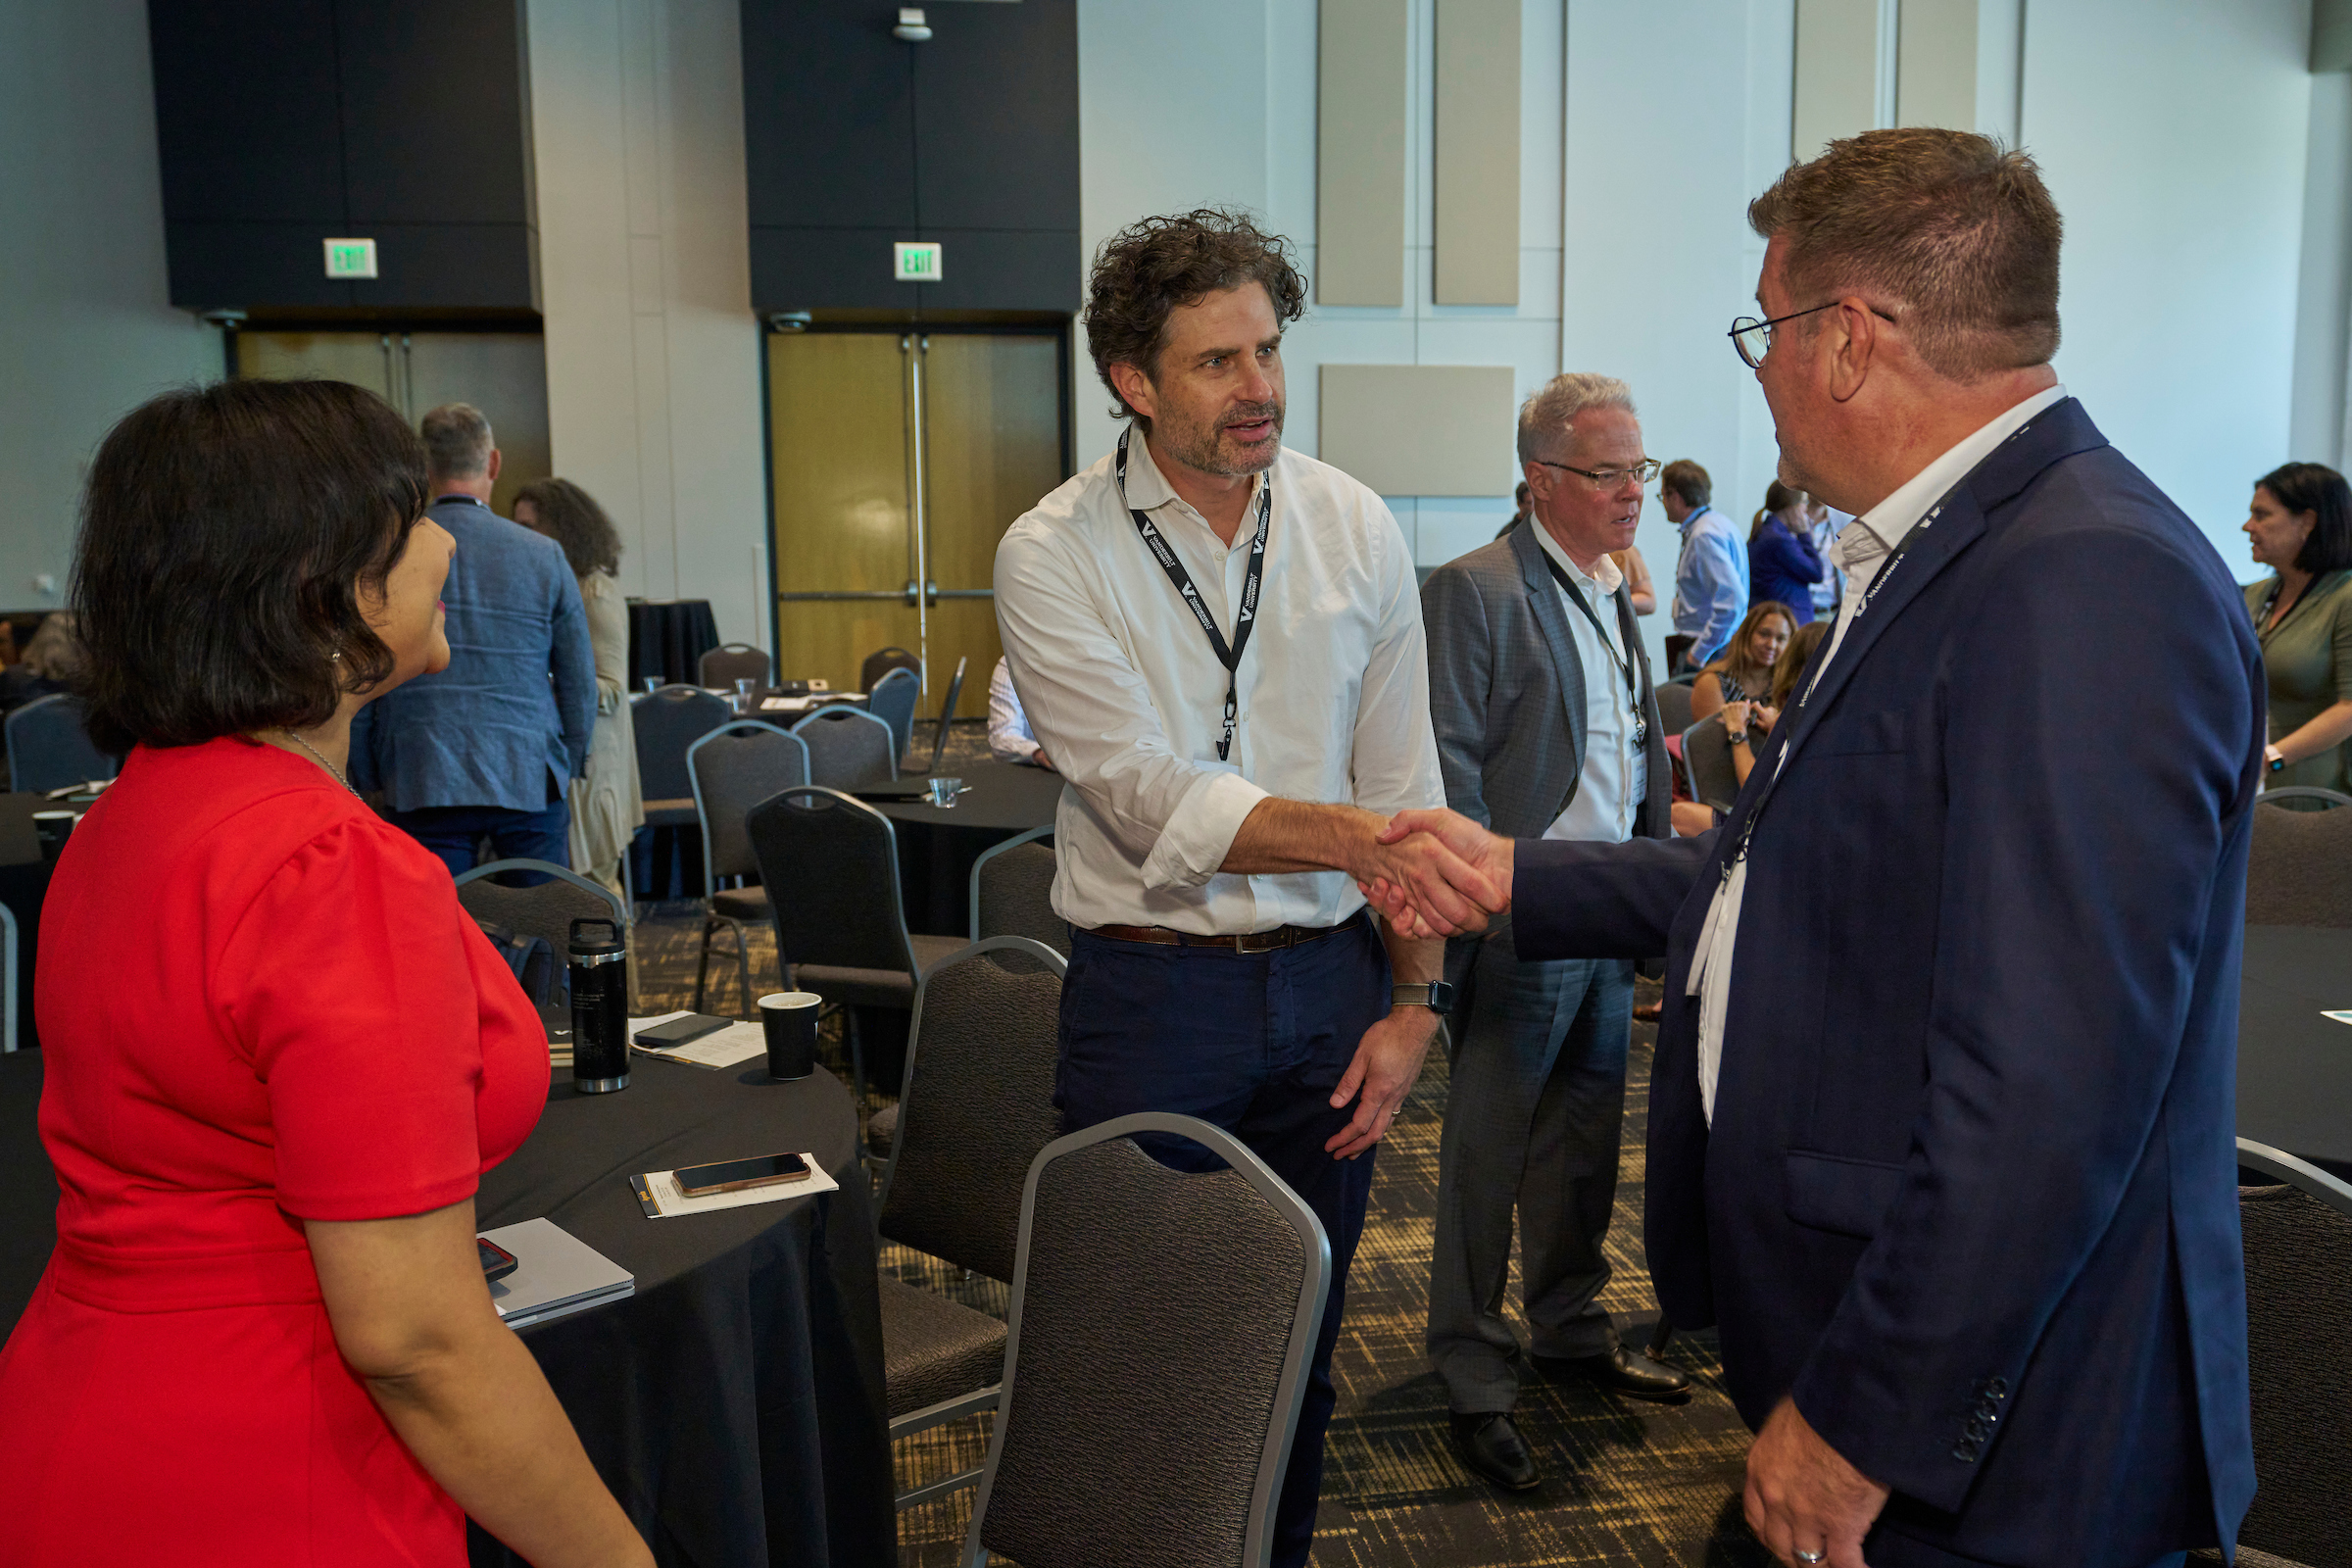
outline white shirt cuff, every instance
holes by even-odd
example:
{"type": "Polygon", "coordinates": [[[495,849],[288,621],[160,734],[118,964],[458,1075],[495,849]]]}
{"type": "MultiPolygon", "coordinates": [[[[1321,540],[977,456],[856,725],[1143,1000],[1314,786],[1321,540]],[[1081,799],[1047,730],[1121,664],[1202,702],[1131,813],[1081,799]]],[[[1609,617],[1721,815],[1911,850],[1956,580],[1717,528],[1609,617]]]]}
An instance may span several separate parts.
{"type": "Polygon", "coordinates": [[[1162,830],[1141,872],[1146,887],[1154,890],[1200,887],[1205,884],[1220,868],[1244,820],[1270,793],[1233,770],[1206,774],[1187,791],[1162,830]]]}

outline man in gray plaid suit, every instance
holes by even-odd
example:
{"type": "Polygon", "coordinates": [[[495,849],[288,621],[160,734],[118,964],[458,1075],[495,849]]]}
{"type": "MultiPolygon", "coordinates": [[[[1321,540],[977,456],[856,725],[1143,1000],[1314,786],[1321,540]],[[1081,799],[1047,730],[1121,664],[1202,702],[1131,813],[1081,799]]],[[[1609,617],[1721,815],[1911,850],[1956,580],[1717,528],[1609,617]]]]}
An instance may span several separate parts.
{"type": "MultiPolygon", "coordinates": [[[[1512,1415],[1524,1362],[1544,1376],[1585,1378],[1623,1396],[1687,1399],[1688,1376],[1622,1345],[1596,1298],[1610,1272],[1602,1250],[1616,1188],[1633,981],[1630,959],[1518,961],[1506,920],[1482,936],[1449,943],[1446,973],[1469,1004],[1459,1009],[1445,1127],[1426,1347],[1447,1386],[1454,1433],[1466,1461],[1497,1485],[1520,1491],[1540,1484],[1540,1466],[1512,1415]],[[1525,1355],[1502,1312],[1515,1208],[1521,1223],[1525,1307],[1533,1341],[1525,1355]]],[[[1437,570],[1423,588],[1433,715],[1448,806],[1501,835],[1613,841],[1670,834],[1670,778],[1658,712],[1628,594],[1610,553],[1630,546],[1654,462],[1646,458],[1629,388],[1610,376],[1562,374],[1531,397],[1520,413],[1518,442],[1533,522],[1437,570]]]]}

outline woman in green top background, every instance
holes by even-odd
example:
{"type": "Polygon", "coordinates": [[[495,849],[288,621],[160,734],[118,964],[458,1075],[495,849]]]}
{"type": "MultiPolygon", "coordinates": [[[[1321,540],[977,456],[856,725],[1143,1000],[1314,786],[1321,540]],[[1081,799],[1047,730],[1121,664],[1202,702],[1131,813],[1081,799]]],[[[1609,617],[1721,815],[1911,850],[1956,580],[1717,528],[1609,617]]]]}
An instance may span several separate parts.
{"type": "Polygon", "coordinates": [[[2245,527],[2256,563],[2272,567],[2275,575],[2244,588],[2263,651],[2269,695],[2268,788],[2313,784],[2352,794],[2352,487],[2334,469],[2313,463],[2291,463],[2258,479],[2245,527]]]}

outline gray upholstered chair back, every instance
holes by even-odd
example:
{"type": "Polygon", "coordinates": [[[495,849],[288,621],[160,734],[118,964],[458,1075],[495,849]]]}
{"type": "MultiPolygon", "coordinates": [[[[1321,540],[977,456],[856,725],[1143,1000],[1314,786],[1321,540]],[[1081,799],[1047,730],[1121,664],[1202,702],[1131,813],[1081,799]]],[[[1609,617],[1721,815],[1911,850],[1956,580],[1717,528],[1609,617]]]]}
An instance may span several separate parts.
{"type": "Polygon", "coordinates": [[[805,786],[787,790],[760,804],[746,818],[755,858],[769,898],[783,967],[810,964],[916,975],[917,968],[905,922],[895,837],[890,819],[863,803],[830,787],[805,786]]]}
{"type": "Polygon", "coordinates": [[[1723,809],[1731,809],[1740,788],[1722,717],[1717,713],[1683,731],[1684,763],[1696,802],[1723,809]]]}
{"type": "Polygon", "coordinates": [[[12,909],[4,904],[0,904],[0,1054],[14,1053],[18,1048],[19,983],[20,964],[17,921],[12,909]]]}
{"type": "Polygon", "coordinates": [[[1312,1212],[1265,1164],[1226,1133],[1190,1117],[1144,1112],[1058,1139],[1040,1153],[1026,1183],[1002,1396],[962,1561],[977,1568],[991,1549],[1031,1568],[1093,1568],[1105,1563],[1261,1568],[1331,1276],[1328,1240],[1312,1212]],[[1191,1139],[1230,1168],[1191,1175],[1158,1163],[1131,1139],[1141,1133],[1191,1139]]]}
{"type": "Polygon", "coordinates": [[[1054,1100],[1063,961],[1059,956],[1020,937],[979,942],[940,960],[924,975],[916,993],[892,1157],[883,1183],[878,1229],[883,1236],[952,1263],[1009,1283],[1016,1267],[1022,1199],[1032,1161],[1063,1129],[1054,1100]],[[1024,957],[1022,973],[989,960],[1009,952],[1024,957]]]}
{"type": "Polygon", "coordinates": [[[918,671],[905,666],[898,666],[888,670],[869,692],[866,711],[886,722],[892,733],[897,756],[904,759],[911,741],[911,729],[921,685],[918,671]]]}
{"type": "Polygon", "coordinates": [[[2352,796],[2335,790],[2317,786],[2287,786],[2262,791],[2260,803],[2286,807],[2300,810],[2324,810],[2352,806],[2352,796]]]}
{"type": "Polygon", "coordinates": [[[647,801],[691,799],[692,785],[685,761],[686,751],[693,742],[735,716],[726,701],[690,686],[670,685],[632,698],[631,715],[643,796],[647,801]]]}
{"type": "Polygon", "coordinates": [[[515,858],[498,860],[479,865],[456,879],[459,901],[469,916],[503,926],[520,936],[546,938],[554,949],[558,965],[564,963],[572,918],[614,919],[625,934],[629,913],[617,896],[564,867],[537,859],[515,858]],[[550,879],[534,887],[508,887],[493,879],[501,872],[532,872],[550,879]]]}
{"type": "Polygon", "coordinates": [[[763,689],[772,683],[772,667],[766,652],[748,644],[728,643],[703,654],[698,662],[698,678],[702,686],[731,691],[739,678],[754,678],[763,689]]]}
{"type": "Polygon", "coordinates": [[[61,693],[37,699],[10,712],[5,721],[5,742],[12,789],[19,792],[47,791],[88,781],[114,778],[119,770],[118,760],[98,750],[85,731],[79,698],[61,693]]]}
{"type": "Polygon", "coordinates": [[[715,891],[718,878],[755,874],[759,869],[745,823],[751,808],[781,790],[810,783],[808,747],[798,736],[761,720],[734,720],[695,741],[687,750],[686,761],[703,832],[707,898],[715,891]]]}
{"type": "Polygon", "coordinates": [[[2352,809],[2306,810],[2272,803],[2267,795],[2256,805],[2247,876],[2246,918],[2248,923],[2352,928],[2352,809]]]}
{"type": "MultiPolygon", "coordinates": [[[[1051,896],[1057,866],[1050,826],[1030,831],[988,850],[975,861],[970,887],[971,932],[976,941],[999,936],[1022,936],[1048,947],[1066,959],[1072,950],[1068,925],[1053,909],[1051,896]]],[[[1024,968],[1026,960],[1015,957],[1006,962],[1008,967],[1024,968]]]]}
{"type": "Polygon", "coordinates": [[[1691,686],[1680,682],[1655,685],[1654,690],[1663,729],[1667,734],[1681,734],[1692,724],[1693,694],[1691,686]]]}
{"type": "Polygon", "coordinates": [[[2238,1162],[2279,1183],[2239,1189],[2245,1255],[2254,1460],[2260,1487],[2239,1534],[2239,1544],[2313,1568],[2352,1568],[2352,1532],[2346,1529],[2346,1498],[2352,1496],[2352,1429],[2344,1420],[2352,1405],[2352,1187],[2281,1152],[2239,1139],[2238,1162]]]}
{"type": "Polygon", "coordinates": [[[860,690],[871,692],[888,671],[895,668],[906,668],[920,672],[921,662],[917,656],[908,650],[894,645],[880,650],[868,656],[862,662],[860,672],[860,690]]]}
{"type": "Polygon", "coordinates": [[[847,791],[867,784],[896,779],[896,739],[887,723],[860,709],[836,704],[808,714],[792,728],[809,750],[810,782],[847,791]]]}

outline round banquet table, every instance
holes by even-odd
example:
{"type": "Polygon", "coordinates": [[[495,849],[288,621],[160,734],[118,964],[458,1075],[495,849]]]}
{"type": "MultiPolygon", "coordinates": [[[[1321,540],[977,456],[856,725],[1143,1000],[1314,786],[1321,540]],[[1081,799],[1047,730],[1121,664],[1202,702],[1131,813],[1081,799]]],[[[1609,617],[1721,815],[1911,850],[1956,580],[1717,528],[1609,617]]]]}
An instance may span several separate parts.
{"type": "Polygon", "coordinates": [[[2241,984],[2237,1076],[2237,1133],[2352,1178],[2352,1025],[2326,1018],[2324,1011],[2352,1009],[2352,929],[2250,925],[2246,930],[2241,984]]]}
{"type": "MultiPolygon", "coordinates": [[[[953,936],[969,932],[969,881],[974,861],[991,847],[1018,834],[1053,824],[1064,782],[1060,775],[1040,767],[991,760],[957,766],[943,764],[942,775],[961,777],[968,788],[953,808],[940,808],[921,802],[876,802],[872,805],[897,824],[903,899],[909,931],[953,936]]],[[[917,779],[922,775],[906,769],[901,778],[917,779]]]]}
{"type": "MultiPolygon", "coordinates": [[[[870,1200],[856,1154],[851,1097],[829,1073],[777,1085],[755,1063],[715,1071],[638,1057],[626,1092],[582,1097],[559,1067],[541,1123],[518,1152],[484,1178],[476,1202],[480,1229],[545,1216],[634,1274],[634,1296],[521,1330],[598,1469],[663,1564],[731,1568],[789,1563],[889,1568],[897,1554],[870,1200]],[[841,1191],[701,1215],[646,1219],[628,1186],[630,1175],[706,1160],[784,1151],[812,1152],[841,1191]]],[[[0,1178],[11,1197],[0,1220],[0,1330],[15,1325],[54,1245],[55,1180],[36,1136],[40,1053],[0,1056],[0,1178]]],[[[520,1562],[477,1529],[468,1541],[474,1564],[520,1562]]]]}
{"type": "Polygon", "coordinates": [[[700,656],[720,645],[714,617],[708,600],[652,601],[631,599],[626,604],[629,624],[628,688],[632,693],[643,691],[646,679],[653,676],[667,684],[698,684],[700,656]]]}

